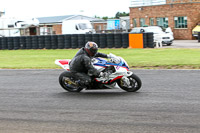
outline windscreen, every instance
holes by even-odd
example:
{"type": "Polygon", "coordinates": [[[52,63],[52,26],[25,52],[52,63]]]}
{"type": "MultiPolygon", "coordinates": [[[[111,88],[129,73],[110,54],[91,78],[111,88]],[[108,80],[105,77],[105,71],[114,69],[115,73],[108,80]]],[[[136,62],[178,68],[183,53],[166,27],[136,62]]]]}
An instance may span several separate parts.
{"type": "Polygon", "coordinates": [[[160,33],[164,32],[160,29],[156,28],[147,28],[146,31],[147,32],[160,33]]]}
{"type": "Polygon", "coordinates": [[[80,23],[78,24],[80,29],[83,30],[88,29],[92,29],[91,25],[90,25],[86,23],[80,23]]]}

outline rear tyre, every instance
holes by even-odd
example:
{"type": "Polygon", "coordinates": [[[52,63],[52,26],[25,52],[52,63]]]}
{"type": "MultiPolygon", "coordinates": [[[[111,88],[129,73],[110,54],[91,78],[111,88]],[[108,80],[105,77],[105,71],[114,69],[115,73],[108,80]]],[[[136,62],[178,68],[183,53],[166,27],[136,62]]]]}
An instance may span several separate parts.
{"type": "Polygon", "coordinates": [[[128,92],[135,92],[139,90],[141,88],[142,84],[141,80],[140,79],[137,75],[133,74],[131,76],[127,77],[129,79],[130,83],[130,85],[129,86],[125,86],[124,83],[125,82],[121,79],[117,82],[119,87],[124,90],[128,92]]]}
{"type": "Polygon", "coordinates": [[[71,73],[68,71],[64,71],[66,72],[61,73],[59,77],[59,82],[63,89],[70,92],[80,92],[83,88],[80,87],[71,76],[71,73]]]}

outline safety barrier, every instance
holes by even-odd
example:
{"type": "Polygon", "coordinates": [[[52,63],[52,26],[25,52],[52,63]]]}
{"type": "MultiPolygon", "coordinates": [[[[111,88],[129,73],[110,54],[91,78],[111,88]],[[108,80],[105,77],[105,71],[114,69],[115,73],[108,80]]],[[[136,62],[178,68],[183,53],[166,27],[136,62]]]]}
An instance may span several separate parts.
{"type": "Polygon", "coordinates": [[[130,48],[154,48],[154,38],[153,33],[130,33],[129,36],[129,44],[130,48]]]}
{"type": "MultiPolygon", "coordinates": [[[[22,49],[70,49],[70,48],[74,49],[84,47],[86,42],[90,41],[94,41],[98,44],[100,48],[127,48],[132,46],[132,43],[134,39],[131,39],[134,35],[127,33],[99,33],[95,34],[74,34],[54,35],[50,35],[30,36],[10,37],[0,37],[0,49],[4,50],[5,49],[13,50],[22,49]]],[[[153,47],[153,34],[141,34],[141,38],[135,40],[143,39],[142,40],[139,44],[138,41],[134,41],[134,45],[136,45],[132,47],[135,48],[135,46],[142,45],[140,48],[153,47]]]]}

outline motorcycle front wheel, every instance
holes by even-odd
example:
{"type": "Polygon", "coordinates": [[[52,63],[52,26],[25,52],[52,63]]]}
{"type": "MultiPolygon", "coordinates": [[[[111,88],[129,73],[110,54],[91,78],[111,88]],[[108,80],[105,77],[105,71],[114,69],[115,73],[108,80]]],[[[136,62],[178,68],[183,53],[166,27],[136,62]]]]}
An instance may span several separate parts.
{"type": "Polygon", "coordinates": [[[66,72],[61,73],[59,77],[59,82],[62,88],[67,91],[72,92],[80,92],[83,88],[80,87],[71,76],[71,73],[68,71],[64,71],[66,72]]]}
{"type": "Polygon", "coordinates": [[[141,88],[142,84],[141,80],[137,75],[133,74],[131,76],[127,77],[130,83],[127,87],[127,84],[126,86],[123,80],[121,79],[117,82],[119,87],[124,90],[128,92],[135,92],[139,90],[141,88]]]}

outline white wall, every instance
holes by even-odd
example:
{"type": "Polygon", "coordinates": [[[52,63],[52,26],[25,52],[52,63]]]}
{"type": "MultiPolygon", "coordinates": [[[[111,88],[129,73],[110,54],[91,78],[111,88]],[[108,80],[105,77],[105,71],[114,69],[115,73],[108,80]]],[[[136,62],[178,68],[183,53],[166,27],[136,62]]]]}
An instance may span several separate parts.
{"type": "Polygon", "coordinates": [[[159,5],[166,4],[166,0],[131,0],[131,7],[145,6],[155,5],[159,5]]]}

